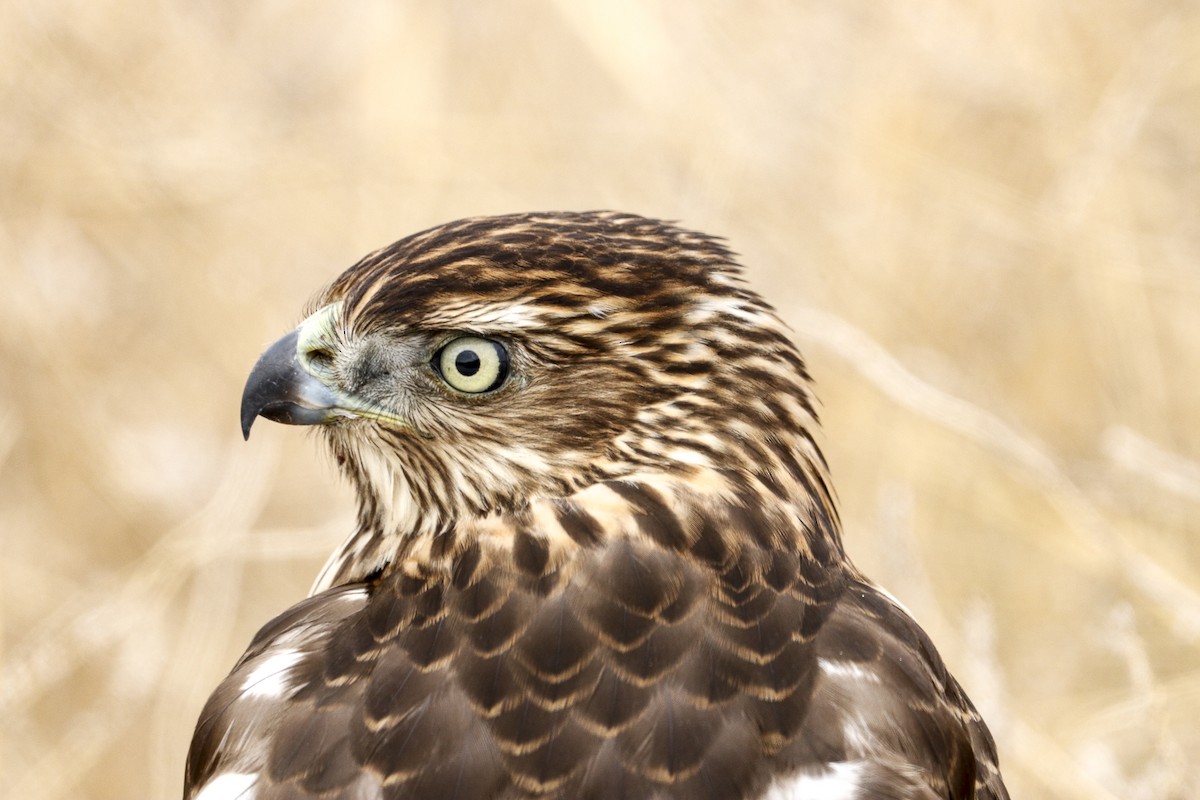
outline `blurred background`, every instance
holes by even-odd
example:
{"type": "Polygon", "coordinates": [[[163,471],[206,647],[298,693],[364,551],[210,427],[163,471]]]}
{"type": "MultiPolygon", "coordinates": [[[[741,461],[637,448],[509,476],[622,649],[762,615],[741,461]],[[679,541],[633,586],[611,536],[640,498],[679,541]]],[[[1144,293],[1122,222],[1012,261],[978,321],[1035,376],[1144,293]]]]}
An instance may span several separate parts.
{"type": "Polygon", "coordinates": [[[0,795],[12,798],[177,798],[189,736],[203,702],[263,622],[300,598],[352,521],[352,496],[311,436],[266,424],[243,444],[236,417],[243,379],[262,348],[298,322],[303,302],[360,255],[413,231],[461,216],[527,210],[613,208],[666,218],[730,239],[758,287],[795,330],[822,397],[825,437],[853,558],[913,611],[991,723],[1014,798],[1189,798],[1200,783],[1200,84],[1200,4],[1164,1],[916,0],[907,3],[558,0],[495,3],[6,1],[0,5],[0,700],[0,795]]]}

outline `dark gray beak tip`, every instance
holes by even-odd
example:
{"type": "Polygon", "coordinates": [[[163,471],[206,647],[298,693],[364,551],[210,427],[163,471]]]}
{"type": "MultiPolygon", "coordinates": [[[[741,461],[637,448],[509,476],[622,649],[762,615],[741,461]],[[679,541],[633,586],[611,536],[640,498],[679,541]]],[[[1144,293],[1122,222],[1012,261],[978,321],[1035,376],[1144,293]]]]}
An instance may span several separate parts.
{"type": "Polygon", "coordinates": [[[241,427],[244,437],[248,439],[251,427],[258,416],[277,422],[294,425],[317,425],[328,421],[340,400],[329,387],[303,369],[298,359],[297,348],[299,332],[293,331],[276,342],[263,353],[249,375],[243,394],[240,412],[241,427]]]}
{"type": "Polygon", "coordinates": [[[300,371],[296,358],[298,331],[293,331],[270,346],[260,357],[251,371],[243,392],[240,411],[241,428],[244,439],[248,440],[251,428],[256,418],[270,407],[289,401],[293,393],[293,386],[300,371]]]}
{"type": "Polygon", "coordinates": [[[243,408],[241,419],[241,430],[245,441],[249,440],[250,431],[257,414],[247,414],[244,407],[243,408]]]}

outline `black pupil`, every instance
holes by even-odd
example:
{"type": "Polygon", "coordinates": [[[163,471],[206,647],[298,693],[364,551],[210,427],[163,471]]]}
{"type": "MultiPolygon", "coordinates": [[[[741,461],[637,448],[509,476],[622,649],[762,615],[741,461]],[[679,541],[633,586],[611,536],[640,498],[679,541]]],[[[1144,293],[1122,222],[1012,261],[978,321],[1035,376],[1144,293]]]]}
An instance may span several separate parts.
{"type": "Polygon", "coordinates": [[[472,376],[478,372],[481,366],[481,360],[475,351],[471,350],[464,350],[456,355],[455,360],[455,369],[462,375],[467,377],[472,376]]]}

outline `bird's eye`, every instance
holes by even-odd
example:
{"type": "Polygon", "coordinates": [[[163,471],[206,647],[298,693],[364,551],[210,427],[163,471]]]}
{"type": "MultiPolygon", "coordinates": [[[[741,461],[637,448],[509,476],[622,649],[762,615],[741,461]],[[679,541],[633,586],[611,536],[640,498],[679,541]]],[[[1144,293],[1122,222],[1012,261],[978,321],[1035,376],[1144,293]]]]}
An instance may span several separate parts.
{"type": "Polygon", "coordinates": [[[473,336],[462,336],[446,344],[434,355],[433,364],[444,381],[455,390],[469,394],[478,394],[496,390],[505,382],[509,368],[508,351],[497,341],[473,336]]]}

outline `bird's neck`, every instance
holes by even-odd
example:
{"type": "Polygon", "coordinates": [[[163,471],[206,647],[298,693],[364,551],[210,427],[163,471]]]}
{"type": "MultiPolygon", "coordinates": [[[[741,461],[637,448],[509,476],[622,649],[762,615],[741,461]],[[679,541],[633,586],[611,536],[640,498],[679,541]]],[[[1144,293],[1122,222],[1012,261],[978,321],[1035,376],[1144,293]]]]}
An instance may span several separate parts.
{"type": "Polygon", "coordinates": [[[844,558],[836,512],[828,488],[823,462],[788,448],[761,454],[755,467],[733,471],[693,465],[668,470],[651,469],[596,483],[566,496],[536,498],[524,508],[450,520],[423,510],[404,471],[360,458],[359,515],[359,525],[328,561],[313,588],[313,593],[395,569],[424,572],[449,569],[465,549],[478,545],[493,557],[516,562],[530,552],[556,563],[569,562],[575,553],[619,539],[644,540],[664,549],[715,561],[736,557],[742,547],[793,552],[814,563],[840,564],[844,558]]]}

